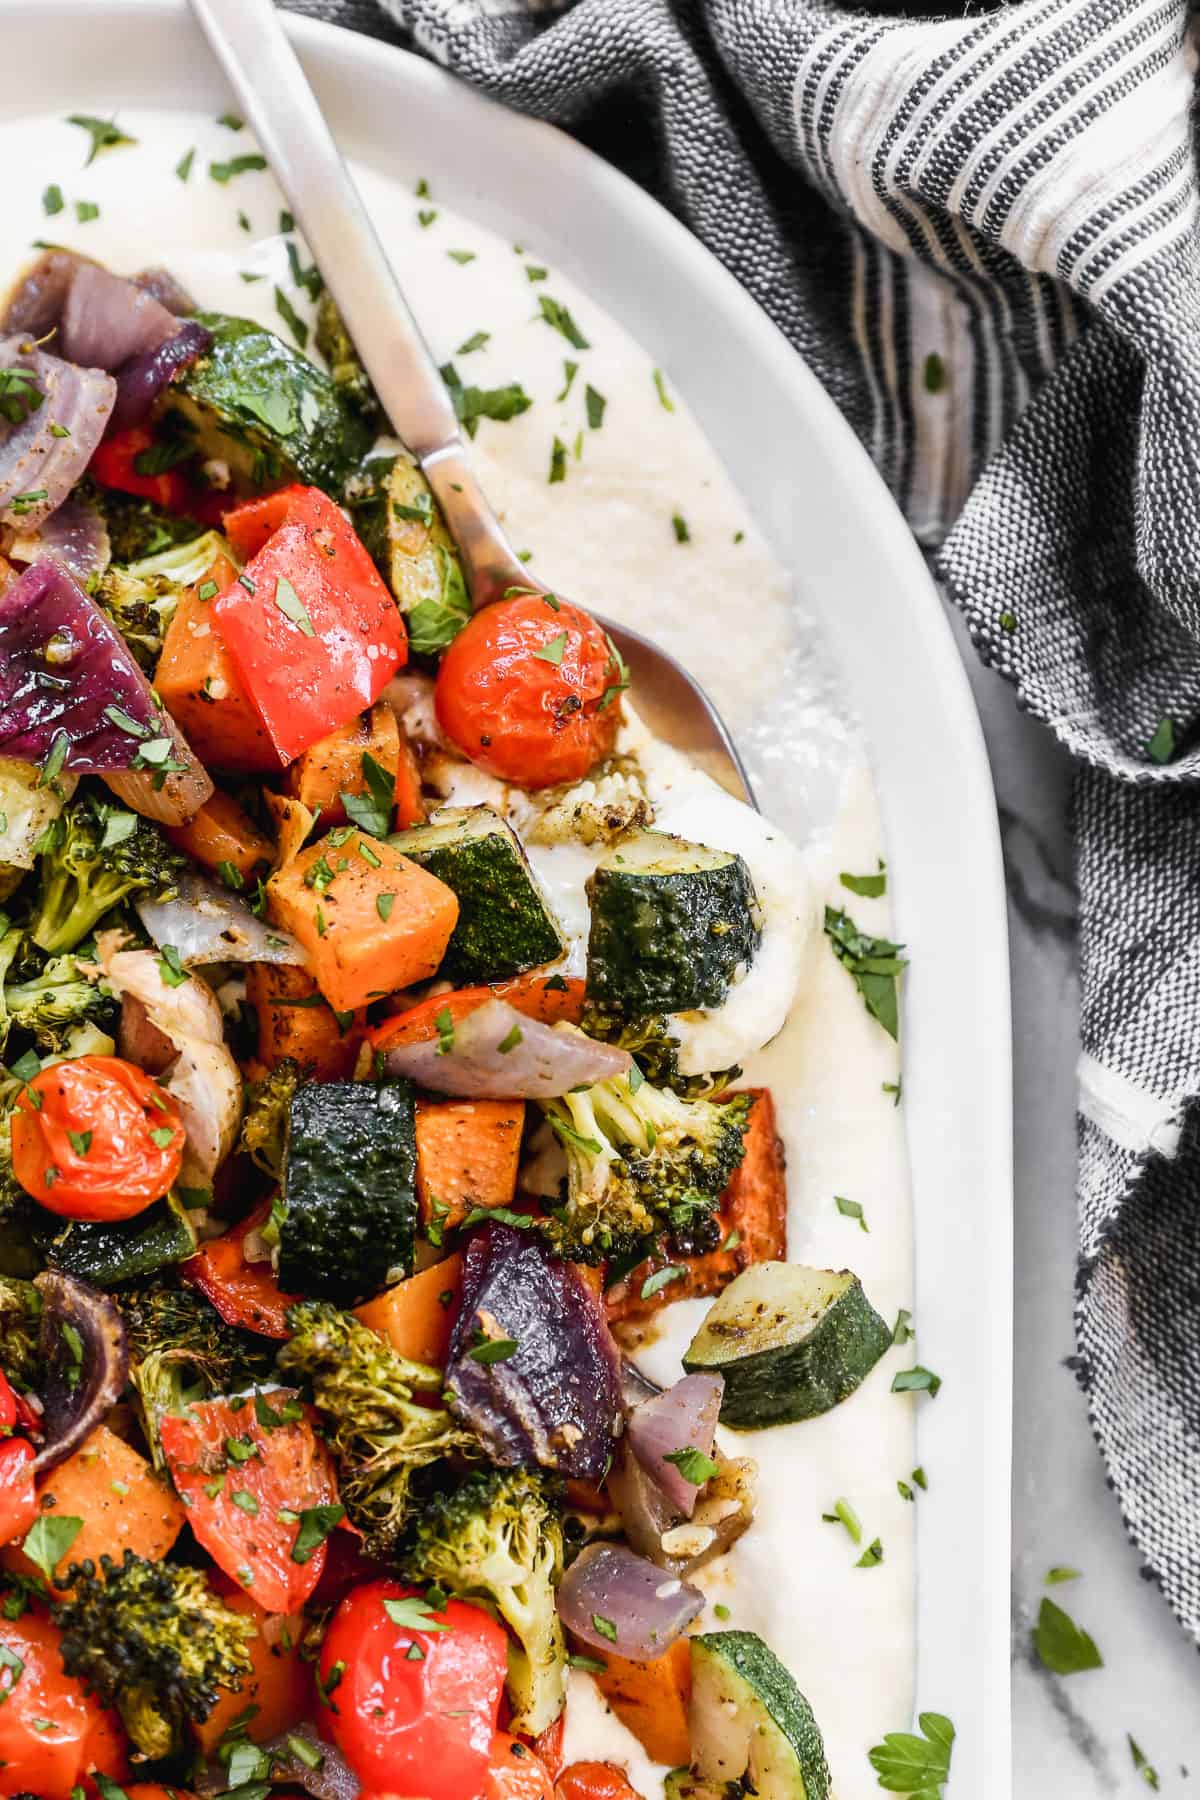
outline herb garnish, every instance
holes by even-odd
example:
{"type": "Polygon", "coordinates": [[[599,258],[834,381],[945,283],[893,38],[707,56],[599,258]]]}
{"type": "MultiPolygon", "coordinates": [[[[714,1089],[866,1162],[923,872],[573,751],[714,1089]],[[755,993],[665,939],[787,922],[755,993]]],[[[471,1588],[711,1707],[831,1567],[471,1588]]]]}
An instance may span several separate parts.
{"type": "Polygon", "coordinates": [[[435,1632],[451,1630],[450,1624],[434,1617],[429,1598],[418,1595],[412,1595],[401,1598],[382,1600],[383,1608],[391,1622],[406,1629],[435,1632]]]}
{"type": "Polygon", "coordinates": [[[434,1022],[439,1041],[438,1054],[447,1055],[453,1050],[455,1035],[453,1018],[449,1007],[444,1007],[436,1014],[434,1022]]]}
{"type": "Polygon", "coordinates": [[[668,1265],[654,1272],[643,1281],[640,1292],[641,1299],[645,1300],[650,1298],[668,1284],[684,1276],[686,1272],[681,1266],[668,1265]]]}
{"type": "Polygon", "coordinates": [[[90,166],[101,151],[123,145],[135,145],[137,140],[121,131],[116,125],[114,119],[107,120],[87,115],[69,115],[67,122],[84,130],[91,138],[91,147],[84,166],[90,166]]]}
{"type": "Polygon", "coordinates": [[[862,1533],[861,1523],[855,1510],[847,1499],[839,1498],[834,1502],[833,1511],[821,1515],[824,1522],[841,1524],[845,1528],[855,1546],[861,1545],[862,1533]]]}
{"type": "Polygon", "coordinates": [[[485,1366],[508,1360],[517,1353],[519,1346],[518,1342],[512,1338],[501,1337],[497,1338],[483,1338],[471,1346],[466,1352],[467,1357],[477,1363],[485,1366]]]}
{"type": "Polygon", "coordinates": [[[62,211],[65,204],[61,188],[58,184],[51,184],[47,186],[43,193],[42,202],[44,213],[48,216],[54,216],[62,211]]]}
{"type": "Polygon", "coordinates": [[[308,612],[291,582],[284,576],[280,576],[276,579],[274,602],[278,610],[298,628],[308,638],[315,638],[315,629],[308,612]]]}
{"type": "Polygon", "coordinates": [[[556,435],[552,445],[549,473],[547,479],[549,484],[565,481],[566,471],[567,448],[556,435]]]}
{"type": "Polygon", "coordinates": [[[460,345],[455,353],[457,355],[466,355],[482,349],[489,342],[491,334],[485,330],[478,330],[469,337],[460,345]]]}
{"type": "Polygon", "coordinates": [[[169,989],[181,986],[190,978],[189,973],[182,963],[178,949],[173,944],[165,944],[160,947],[160,954],[157,965],[162,980],[169,989]]]}
{"type": "Polygon", "coordinates": [[[309,329],[306,323],[300,318],[291,302],[277,285],[275,291],[275,299],[276,309],[292,331],[297,343],[302,350],[306,347],[309,335],[309,329]]]}
{"type": "Polygon", "coordinates": [[[561,402],[567,398],[580,365],[575,361],[564,359],[564,385],[562,389],[555,397],[557,402],[561,402]]]}
{"type": "Polygon", "coordinates": [[[1045,1585],[1057,1585],[1080,1578],[1081,1571],[1069,1566],[1054,1566],[1049,1569],[1044,1578],[1045,1585]]]}
{"type": "Polygon", "coordinates": [[[837,1212],[842,1216],[856,1220],[862,1232],[869,1232],[862,1205],[857,1202],[841,1196],[834,1196],[837,1212]]]}
{"type": "Polygon", "coordinates": [[[569,635],[567,631],[563,630],[532,653],[535,658],[545,661],[555,666],[561,666],[565,650],[569,640],[569,635]]]}
{"type": "Polygon", "coordinates": [[[23,423],[43,405],[44,396],[32,371],[18,366],[0,370],[0,414],[9,424],[18,425],[23,423]]]}
{"type": "Polygon", "coordinates": [[[618,1639],[617,1628],[613,1622],[599,1614],[593,1613],[590,1619],[594,1628],[600,1636],[611,1642],[616,1643],[618,1639]]]}
{"type": "Polygon", "coordinates": [[[588,383],[585,390],[585,401],[589,428],[594,430],[601,428],[607,403],[606,397],[588,383]]]}
{"type": "Polygon", "coordinates": [[[693,1446],[687,1446],[676,1451],[664,1454],[663,1460],[675,1466],[684,1480],[694,1487],[701,1487],[718,1473],[718,1465],[710,1456],[693,1446]]]}
{"type": "Polygon", "coordinates": [[[1157,1771],[1149,1762],[1144,1753],[1131,1734],[1126,1733],[1134,1769],[1141,1775],[1142,1779],[1153,1791],[1158,1792],[1160,1785],[1157,1771]]]}
{"type": "Polygon", "coordinates": [[[935,1398],[942,1384],[941,1378],[925,1367],[918,1365],[908,1370],[896,1372],[891,1385],[891,1391],[896,1393],[910,1391],[928,1391],[931,1398],[935,1398]]]}
{"type": "Polygon", "coordinates": [[[301,1510],[299,1517],[299,1529],[291,1551],[291,1559],[294,1563],[302,1565],[307,1563],[315,1552],[345,1516],[345,1507],[339,1503],[331,1503],[301,1510]]]}
{"type": "Polygon", "coordinates": [[[574,348],[585,349],[590,347],[589,342],[577,326],[567,308],[551,296],[543,294],[539,296],[539,307],[542,320],[561,333],[574,348]]]}
{"type": "Polygon", "coordinates": [[[175,173],[179,180],[185,183],[189,180],[193,166],[196,152],[193,145],[184,155],[176,166],[175,173]]]}
{"type": "Polygon", "coordinates": [[[1034,1649],[1043,1666],[1052,1672],[1062,1676],[1103,1667],[1103,1660],[1093,1639],[1050,1599],[1044,1596],[1041,1601],[1038,1618],[1033,1633],[1034,1649]]]}
{"type": "Polygon", "coordinates": [[[254,152],[236,157],[224,162],[212,162],[209,166],[209,176],[220,184],[225,184],[242,173],[267,169],[266,157],[254,152]]]}
{"type": "Polygon", "coordinates": [[[83,1518],[72,1516],[44,1514],[36,1520],[20,1546],[27,1556],[51,1583],[57,1565],[70,1550],[83,1528],[83,1518]]]}
{"type": "Polygon", "coordinates": [[[884,1559],[884,1555],[881,1540],[876,1538],[863,1552],[854,1565],[856,1567],[874,1567],[880,1565],[884,1559]]]}
{"type": "Polygon", "coordinates": [[[880,858],[877,873],[860,876],[846,872],[841,872],[839,878],[841,885],[857,895],[870,898],[881,897],[886,891],[887,880],[886,866],[880,858]]]}
{"type": "Polygon", "coordinates": [[[665,411],[671,412],[675,410],[673,402],[666,390],[664,378],[660,369],[655,368],[652,373],[654,384],[660,403],[665,411]]]}
{"type": "Polygon", "coordinates": [[[675,512],[672,516],[672,525],[675,538],[678,543],[686,543],[691,541],[690,530],[686,521],[681,514],[675,512]]]}
{"type": "Polygon", "coordinates": [[[470,437],[474,437],[481,417],[506,422],[528,410],[533,403],[518,381],[499,388],[487,389],[463,385],[452,362],[441,367],[440,373],[450,393],[457,417],[470,437]]]}
{"type": "Polygon", "coordinates": [[[354,825],[369,836],[380,838],[386,837],[390,828],[395,792],[395,776],[368,751],[364,751],[361,758],[361,766],[366,791],[362,793],[342,792],[340,797],[348,817],[354,825]]]}
{"type": "Polygon", "coordinates": [[[871,1749],[868,1755],[881,1787],[888,1791],[912,1796],[914,1800],[938,1800],[942,1787],[949,1777],[955,1731],[951,1721],[943,1715],[927,1712],[919,1715],[918,1723],[922,1736],[904,1732],[887,1733],[881,1744],[871,1749]]]}
{"type": "Polygon", "coordinates": [[[898,954],[904,946],[882,939],[873,938],[862,932],[845,911],[825,906],[824,929],[835,955],[855,981],[867,1010],[895,1041],[899,1036],[899,1019],[897,979],[907,965],[907,960],[898,954]]]}

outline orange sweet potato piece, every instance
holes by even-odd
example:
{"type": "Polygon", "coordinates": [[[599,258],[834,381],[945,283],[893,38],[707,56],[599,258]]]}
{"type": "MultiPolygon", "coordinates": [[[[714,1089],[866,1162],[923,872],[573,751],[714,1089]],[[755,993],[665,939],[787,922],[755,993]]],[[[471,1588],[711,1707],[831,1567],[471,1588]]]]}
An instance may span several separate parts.
{"type": "Polygon", "coordinates": [[[473,1207],[510,1207],[514,1198],[525,1109],[523,1100],[436,1101],[419,1100],[416,1107],[417,1192],[423,1226],[432,1220],[444,1229],[456,1227],[473,1207]]]}
{"type": "Polygon", "coordinates": [[[399,1283],[354,1310],[357,1318],[386,1339],[398,1353],[408,1359],[440,1367],[446,1363],[450,1336],[461,1296],[462,1256],[456,1253],[399,1283]]]}
{"type": "Polygon", "coordinates": [[[209,601],[198,596],[215,582],[217,594],[237,579],[237,571],[226,557],[218,558],[202,581],[183,593],[170,623],[155,674],[155,688],[202,763],[215,769],[242,772],[276,770],[281,766],[256,707],[242,683],[213,618],[209,601]]]}
{"type": "Polygon", "coordinates": [[[633,1662],[607,1651],[604,1656],[605,1672],[595,1672],[593,1678],[614,1713],[636,1737],[653,1760],[676,1768],[690,1759],[687,1713],[691,1690],[691,1665],[688,1638],[680,1637],[661,1657],[646,1663],[633,1662]]]}
{"type": "Polygon", "coordinates": [[[745,1154],[721,1199],[719,1214],[722,1230],[721,1247],[702,1256],[674,1260],[672,1266],[685,1269],[684,1277],[674,1279],[645,1299],[640,1296],[643,1283],[663,1262],[649,1259],[608,1290],[605,1297],[609,1322],[643,1319],[675,1299],[715,1294],[752,1263],[786,1258],[787,1195],[783,1144],[778,1135],[774,1102],[768,1089],[754,1089],[745,1141],[745,1154]]]}
{"type": "Polygon", "coordinates": [[[368,792],[362,757],[367,753],[395,780],[400,764],[401,737],[392,707],[381,701],[364,714],[359,715],[307,748],[288,768],[285,783],[288,792],[319,816],[322,827],[345,823],[347,815],[341,797],[343,793],[362,794],[368,792]]]}
{"type": "Polygon", "coordinates": [[[187,823],[181,826],[165,828],[165,834],[173,845],[213,872],[226,863],[249,885],[271,864],[275,848],[232,797],[218,789],[211,797],[187,823]]]}
{"type": "Polygon", "coordinates": [[[449,887],[388,844],[351,828],[340,828],[304,850],[273,875],[267,885],[271,918],[300,941],[322,994],[338,1011],[352,1010],[435,975],[458,918],[458,900],[449,887]]]}
{"type": "Polygon", "coordinates": [[[241,1729],[252,1742],[263,1743],[305,1719],[313,1705],[312,1672],[299,1653],[305,1619],[265,1613],[247,1593],[232,1589],[221,1593],[222,1602],[233,1611],[253,1617],[259,1634],[248,1642],[252,1666],[238,1692],[220,1689],[217,1703],[206,1719],[193,1724],[198,1744],[208,1757],[215,1756],[219,1742],[234,1720],[251,1710],[252,1714],[241,1729]]]}
{"type": "Polygon", "coordinates": [[[310,1074],[323,1081],[349,1078],[355,1062],[364,1016],[360,1013],[344,1029],[306,970],[292,966],[255,963],[247,966],[246,981],[247,1002],[254,1008],[258,1022],[258,1061],[266,1072],[288,1057],[293,1058],[310,1074]]]}
{"type": "MultiPolygon", "coordinates": [[[[160,1560],[169,1552],[185,1522],[185,1511],[169,1485],[158,1477],[148,1460],[102,1423],[70,1458],[40,1478],[37,1484],[40,1515],[83,1520],[82,1527],[54,1569],[59,1580],[71,1564],[107,1555],[120,1562],[127,1547],[146,1560],[160,1560]]],[[[2,1552],[4,1566],[32,1575],[35,1569],[15,1544],[2,1552]]]]}

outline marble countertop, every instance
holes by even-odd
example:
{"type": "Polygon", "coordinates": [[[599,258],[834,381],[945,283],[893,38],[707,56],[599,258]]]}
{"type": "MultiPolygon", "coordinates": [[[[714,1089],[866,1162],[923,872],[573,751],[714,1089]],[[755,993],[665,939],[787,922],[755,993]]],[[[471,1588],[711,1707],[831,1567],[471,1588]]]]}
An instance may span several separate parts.
{"type": "Polygon", "coordinates": [[[1200,1659],[1151,1580],[1124,1528],[1087,1420],[1086,1401],[1065,1361],[1073,1353],[1073,1288],[1076,1257],[1074,1071],[1078,1045],[1075,909],[1067,819],[1069,762],[1046,730],[1017,711],[1010,686],[981,667],[954,609],[948,607],[980,710],[994,773],[1007,870],[1014,1015],[1015,1205],[1015,1313],[1012,1631],[1014,1794],[1033,1800],[1094,1800],[1101,1796],[1144,1796],[1154,1784],[1134,1766],[1130,1734],[1146,1757],[1163,1795],[1200,1794],[1200,1659]],[[1105,1662],[1102,1670],[1058,1678],[1045,1671],[1031,1652],[1031,1625],[1047,1590],[1093,1636],[1105,1662]],[[1045,1571],[1064,1564],[1080,1570],[1080,1579],[1046,1590],[1045,1571]]]}

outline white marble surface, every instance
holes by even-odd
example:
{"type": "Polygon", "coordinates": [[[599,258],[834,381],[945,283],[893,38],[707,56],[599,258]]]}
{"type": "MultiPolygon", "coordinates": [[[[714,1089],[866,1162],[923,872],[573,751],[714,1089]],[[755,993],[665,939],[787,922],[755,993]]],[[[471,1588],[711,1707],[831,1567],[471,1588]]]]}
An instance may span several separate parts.
{"type": "Polygon", "coordinates": [[[1147,1795],[1148,1781],[1135,1768],[1127,1736],[1131,1733],[1155,1771],[1162,1795],[1200,1795],[1200,1658],[1152,1583],[1143,1577],[1140,1555],[1127,1537],[1087,1420],[1085,1399],[1065,1361],[1074,1349],[1072,1313],[1076,1242],[1074,1194],[1074,1061],[1078,1047],[1075,910],[1067,820],[1070,775],[1066,760],[1046,730],[1017,711],[1010,687],[982,668],[953,609],[949,609],[979,705],[995,776],[1008,875],[1015,1042],[1015,1368],[1012,1685],[1014,1726],[1014,1795],[1024,1800],[1093,1800],[1097,1797],[1147,1795]],[[1030,1632],[1042,1596],[1047,1591],[1094,1637],[1105,1668],[1060,1679],[1047,1673],[1032,1654],[1030,1632]],[[1044,1575],[1055,1564],[1079,1568],[1080,1579],[1046,1590],[1044,1575]]]}

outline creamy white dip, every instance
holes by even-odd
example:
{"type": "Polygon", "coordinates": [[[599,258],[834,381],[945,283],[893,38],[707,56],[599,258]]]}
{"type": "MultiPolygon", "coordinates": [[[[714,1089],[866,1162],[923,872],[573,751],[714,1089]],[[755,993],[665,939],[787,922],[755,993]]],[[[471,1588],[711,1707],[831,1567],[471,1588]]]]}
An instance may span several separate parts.
{"type": "MultiPolygon", "coordinates": [[[[887,900],[862,900],[838,885],[839,871],[873,872],[883,851],[877,808],[852,725],[835,702],[815,631],[672,383],[589,296],[548,266],[535,242],[518,248],[447,212],[438,196],[437,169],[414,165],[389,177],[359,170],[365,195],[439,361],[456,360],[462,382],[491,388],[518,379],[535,404],[511,423],[482,422],[472,453],[480,476],[515,540],[547,584],[642,630],[676,653],[713,694],[747,759],[765,810],[797,845],[664,757],[646,756],[661,826],[746,856],[767,915],[762,952],[717,1019],[684,1021],[689,1068],[725,1063],[731,1027],[774,1039],[744,1064],[747,1082],[771,1086],[789,1159],[789,1256],[858,1272],[875,1307],[890,1321],[911,1301],[911,1223],[902,1116],[884,1085],[897,1082],[897,1049],[866,1012],[820,932],[820,904],[844,905],[868,932],[889,932],[887,900]],[[567,305],[590,348],[575,349],[538,314],[541,293],[567,305]],[[565,480],[547,482],[554,438],[568,447],[565,480]],[[862,1205],[868,1232],[836,1210],[837,1194],[862,1205]],[[587,386],[606,400],[600,428],[588,425],[587,386]],[[491,334],[482,350],[461,349],[479,331],[491,334]],[[803,983],[785,1024],[794,982],[803,983]]],[[[912,1363],[912,1345],[891,1350],[852,1399],[819,1420],[754,1434],[724,1434],[726,1448],[756,1456],[762,1473],[757,1519],[730,1554],[698,1578],[733,1626],[757,1630],[789,1666],[817,1715],[840,1800],[865,1800],[879,1791],[865,1752],[886,1731],[909,1723],[913,1674],[913,1507],[896,1488],[913,1470],[912,1399],[889,1393],[894,1370],[912,1363]],[[844,1497],[862,1519],[863,1545],[881,1539],[883,1563],[863,1569],[845,1528],[821,1520],[844,1497]]],[[[27,120],[0,128],[0,157],[16,172],[0,222],[0,270],[16,272],[40,237],[81,250],[126,273],[157,262],[171,268],[204,306],[257,318],[288,335],[274,303],[277,284],[302,318],[312,311],[290,276],[278,191],[268,172],[242,173],[222,185],[207,170],[255,148],[248,135],[199,116],[131,110],[119,120],[139,145],[106,152],[85,169],[88,139],[61,119],[27,120]],[[62,189],[64,208],[47,216],[41,195],[52,182],[62,189]],[[99,206],[99,217],[80,223],[76,202],[99,206]],[[195,150],[187,182],[175,170],[195,150]]],[[[662,1773],[605,1708],[588,1676],[573,1673],[567,1719],[567,1754],[623,1762],[645,1800],[659,1800],[662,1773]]],[[[577,946],[587,932],[582,884],[594,858],[583,849],[534,850],[539,875],[577,946]]],[[[670,1383],[706,1302],[680,1302],[666,1311],[659,1336],[639,1354],[648,1374],[670,1383]]],[[[489,798],[484,777],[455,798],[489,798]]],[[[709,1606],[699,1627],[722,1624],[709,1606]]]]}

